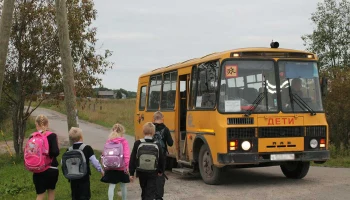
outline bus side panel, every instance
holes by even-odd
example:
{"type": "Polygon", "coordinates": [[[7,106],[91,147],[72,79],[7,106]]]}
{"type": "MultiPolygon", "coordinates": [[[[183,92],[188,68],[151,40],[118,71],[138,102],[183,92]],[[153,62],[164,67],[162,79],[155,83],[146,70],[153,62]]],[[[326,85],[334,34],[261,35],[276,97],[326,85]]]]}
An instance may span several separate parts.
{"type": "Polygon", "coordinates": [[[134,121],[135,141],[144,137],[142,132],[143,126],[145,123],[146,122],[145,113],[146,107],[144,110],[140,110],[139,108],[141,95],[141,87],[146,86],[146,94],[145,105],[147,105],[148,95],[148,89],[149,77],[141,77],[139,80],[138,84],[136,101],[135,110],[134,121]]]}

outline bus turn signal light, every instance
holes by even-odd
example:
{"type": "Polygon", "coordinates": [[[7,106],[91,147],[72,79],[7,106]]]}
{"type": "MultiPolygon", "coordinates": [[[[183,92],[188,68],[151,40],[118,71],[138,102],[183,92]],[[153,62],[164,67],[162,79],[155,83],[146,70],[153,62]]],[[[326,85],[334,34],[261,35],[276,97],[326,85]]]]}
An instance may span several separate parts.
{"type": "Polygon", "coordinates": [[[320,138],[320,146],[321,148],[325,148],[326,146],[326,141],[323,137],[321,140],[320,138]]]}
{"type": "Polygon", "coordinates": [[[238,145],[238,140],[233,140],[235,141],[230,141],[229,145],[231,145],[229,147],[230,151],[235,150],[237,149],[238,145]]]}

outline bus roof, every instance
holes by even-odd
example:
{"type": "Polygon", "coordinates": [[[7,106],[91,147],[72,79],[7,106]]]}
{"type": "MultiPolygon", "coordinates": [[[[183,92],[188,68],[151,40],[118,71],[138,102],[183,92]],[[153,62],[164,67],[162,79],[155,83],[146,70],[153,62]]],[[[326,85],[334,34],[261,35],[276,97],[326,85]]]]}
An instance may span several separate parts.
{"type": "MultiPolygon", "coordinates": [[[[139,77],[143,77],[161,73],[174,70],[181,68],[186,67],[200,63],[206,62],[212,60],[219,59],[225,57],[231,57],[231,54],[238,53],[246,53],[250,52],[261,53],[294,53],[308,55],[313,55],[313,58],[316,58],[316,55],[312,53],[304,51],[292,49],[277,48],[255,47],[253,48],[242,48],[212,53],[199,58],[195,58],[184,61],[167,66],[155,69],[151,71],[144,73],[139,77]]],[[[254,58],[254,56],[249,56],[250,58],[254,58]]],[[[273,56],[269,56],[267,57],[273,58],[273,56]]]]}

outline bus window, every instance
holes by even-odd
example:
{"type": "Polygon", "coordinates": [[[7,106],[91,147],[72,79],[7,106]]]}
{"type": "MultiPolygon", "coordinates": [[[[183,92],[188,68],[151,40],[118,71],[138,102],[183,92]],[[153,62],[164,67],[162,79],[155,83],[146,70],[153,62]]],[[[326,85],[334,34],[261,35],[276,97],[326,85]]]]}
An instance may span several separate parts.
{"type": "Polygon", "coordinates": [[[159,108],[160,98],[160,94],[162,79],[162,75],[154,75],[156,76],[151,76],[150,81],[149,97],[148,104],[148,110],[158,110],[159,108]]]}
{"type": "Polygon", "coordinates": [[[171,72],[169,73],[165,73],[164,76],[163,86],[162,93],[162,98],[161,109],[164,110],[169,110],[173,109],[175,105],[176,89],[177,72],[171,72]]]}
{"type": "Polygon", "coordinates": [[[198,80],[196,100],[196,108],[214,108],[214,107],[216,103],[216,91],[217,87],[218,75],[219,62],[217,61],[210,61],[212,62],[202,63],[198,68],[198,80]]]}
{"type": "Polygon", "coordinates": [[[139,110],[142,111],[145,109],[146,99],[146,86],[142,86],[141,88],[140,99],[139,110]]]}

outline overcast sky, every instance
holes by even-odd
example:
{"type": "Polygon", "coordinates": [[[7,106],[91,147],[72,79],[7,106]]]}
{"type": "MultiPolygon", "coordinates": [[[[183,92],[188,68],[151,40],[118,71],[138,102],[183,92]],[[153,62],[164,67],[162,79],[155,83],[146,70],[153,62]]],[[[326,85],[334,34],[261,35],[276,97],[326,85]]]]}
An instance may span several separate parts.
{"type": "Polygon", "coordinates": [[[289,48],[305,50],[301,36],[312,32],[313,26],[310,20],[311,13],[315,12],[317,4],[321,0],[295,0],[291,1],[273,0],[246,0],[242,1],[234,0],[178,0],[174,1],[158,0],[134,0],[130,1],[114,0],[98,0],[94,2],[98,13],[97,19],[94,24],[98,29],[97,36],[98,41],[97,46],[101,50],[108,49],[114,52],[109,61],[114,62],[114,68],[102,76],[104,86],[111,89],[123,88],[132,91],[136,91],[138,78],[141,74],[154,69],[208,54],[214,52],[246,47],[268,47],[272,39],[279,42],[281,48],[289,48]]]}

